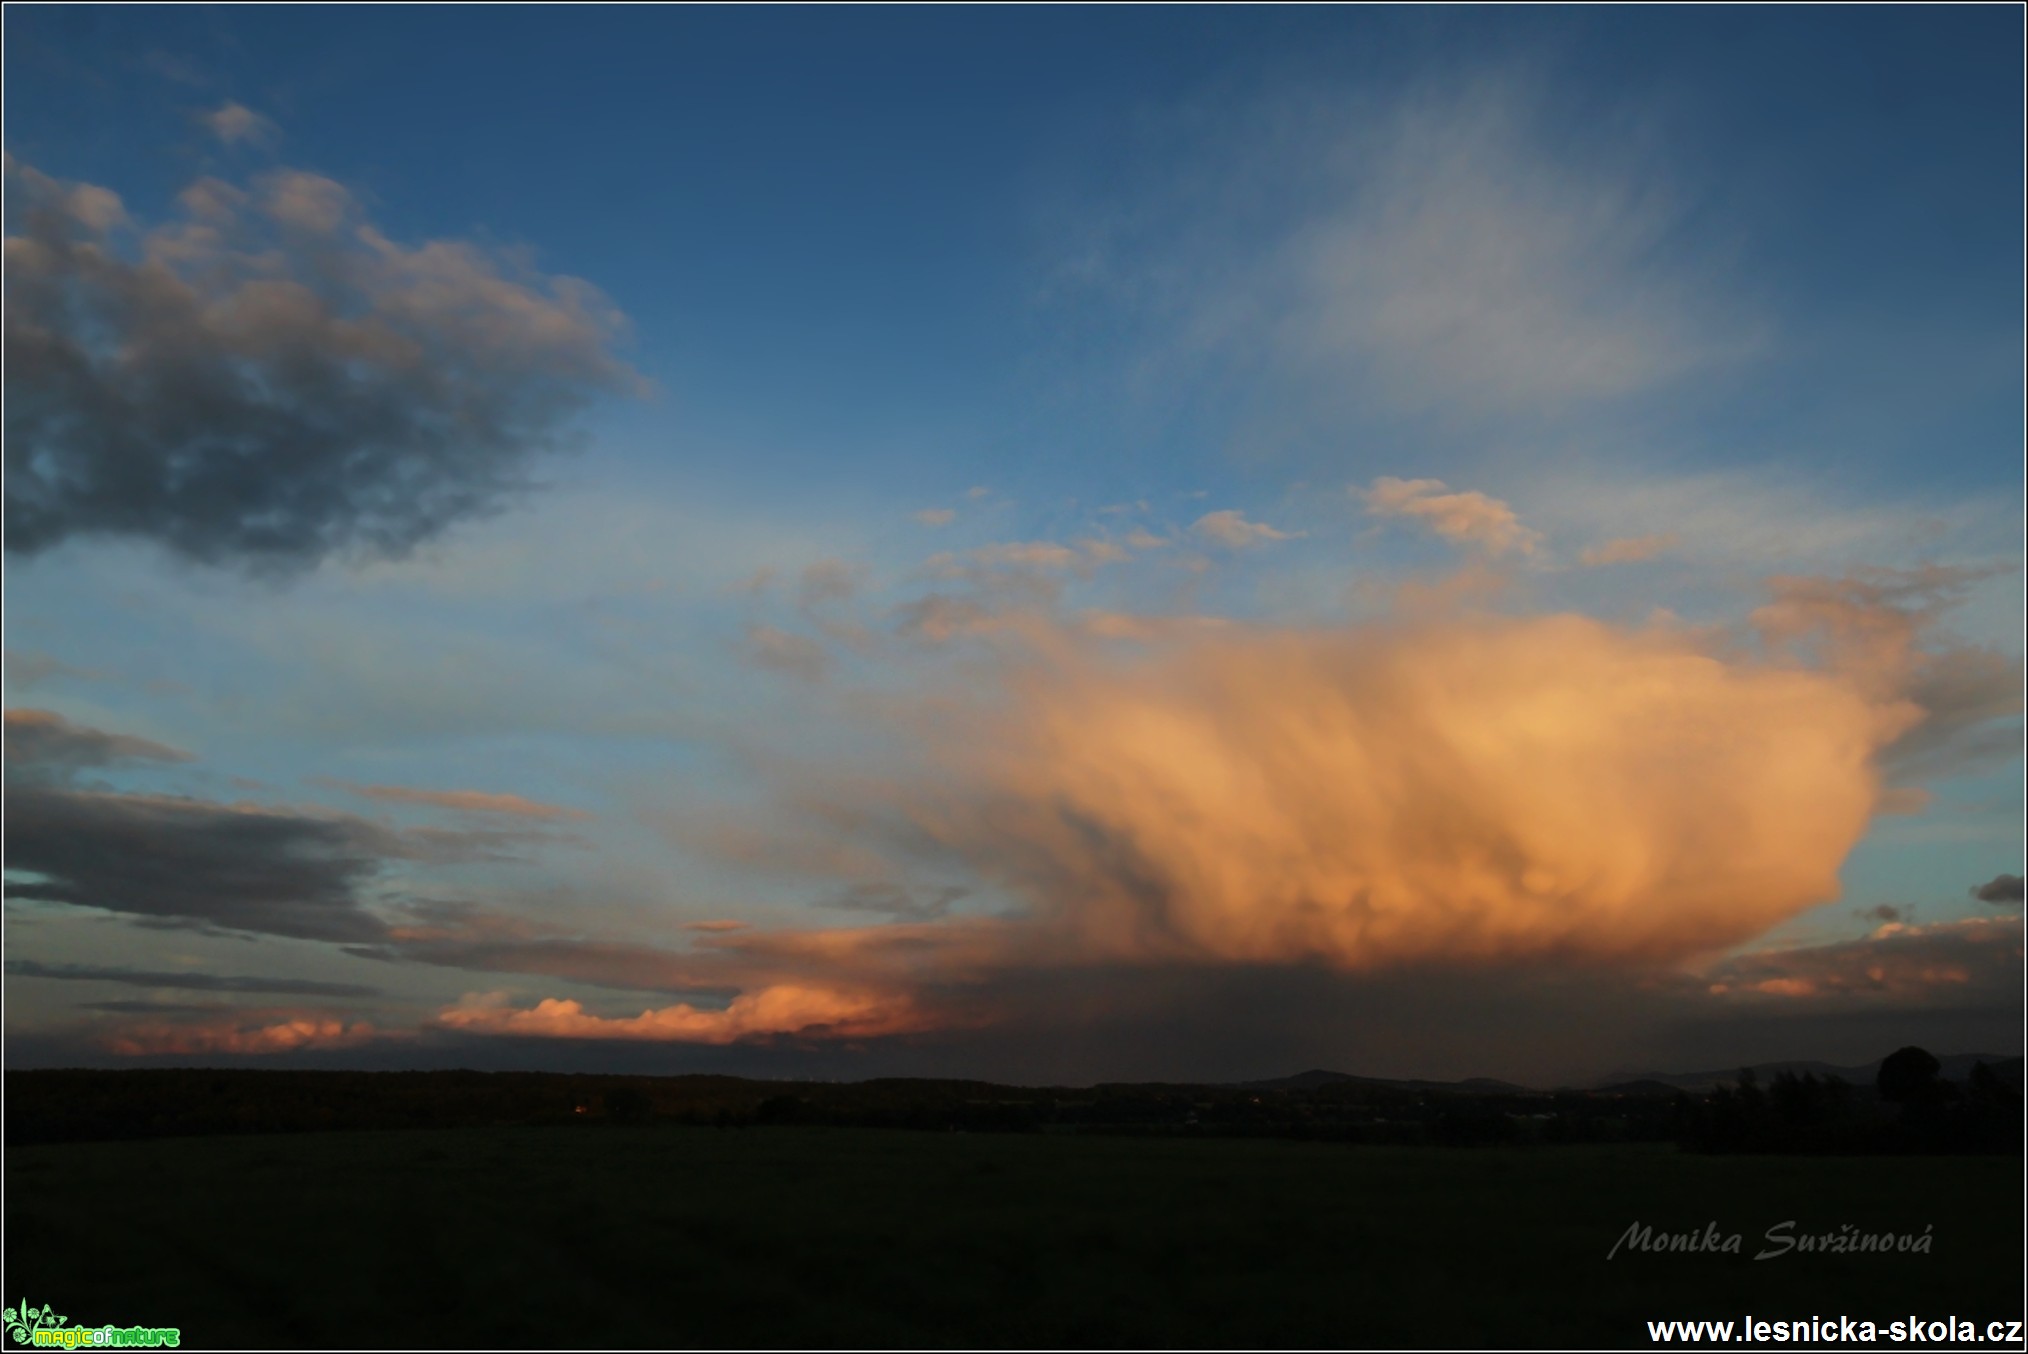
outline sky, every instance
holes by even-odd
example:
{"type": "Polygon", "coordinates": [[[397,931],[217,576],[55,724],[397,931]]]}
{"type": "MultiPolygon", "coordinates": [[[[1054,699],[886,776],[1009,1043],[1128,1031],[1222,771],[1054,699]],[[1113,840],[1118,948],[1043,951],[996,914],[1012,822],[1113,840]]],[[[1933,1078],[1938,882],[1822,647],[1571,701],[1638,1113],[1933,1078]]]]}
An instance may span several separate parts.
{"type": "Polygon", "coordinates": [[[1305,1069],[1572,1085],[1622,1072],[2022,1048],[2023,20],[2018,8],[257,8],[9,6],[5,21],[5,1048],[8,1065],[211,1064],[719,1071],[778,1077],[963,1076],[1029,1082],[1256,1078],[1305,1069]]]}

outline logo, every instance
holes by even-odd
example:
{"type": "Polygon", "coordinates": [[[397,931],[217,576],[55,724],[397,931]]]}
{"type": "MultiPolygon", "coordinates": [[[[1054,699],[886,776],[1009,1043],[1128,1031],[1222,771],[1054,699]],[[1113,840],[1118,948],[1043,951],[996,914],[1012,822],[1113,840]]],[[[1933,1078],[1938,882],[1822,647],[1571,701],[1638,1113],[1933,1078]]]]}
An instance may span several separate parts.
{"type": "Polygon", "coordinates": [[[24,1302],[18,1306],[9,1306],[0,1317],[8,1338],[19,1345],[46,1348],[74,1349],[83,1348],[175,1348],[180,1346],[180,1328],[119,1327],[115,1326],[83,1327],[68,1324],[69,1318],[54,1312],[53,1306],[33,1307],[24,1302]]]}

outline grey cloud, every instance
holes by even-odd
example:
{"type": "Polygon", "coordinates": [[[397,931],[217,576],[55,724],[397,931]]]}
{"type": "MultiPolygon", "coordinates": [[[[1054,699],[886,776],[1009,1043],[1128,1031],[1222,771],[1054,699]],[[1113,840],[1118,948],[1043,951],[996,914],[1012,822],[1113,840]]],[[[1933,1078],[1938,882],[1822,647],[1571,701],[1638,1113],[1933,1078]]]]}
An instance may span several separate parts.
{"type": "Polygon", "coordinates": [[[399,556],[459,521],[491,510],[525,485],[534,458],[561,445],[566,419],[599,392],[638,389],[638,377],[608,352],[624,318],[588,283],[539,273],[522,260],[451,240],[406,247],[381,235],[342,186],[310,174],[282,170],[243,188],[205,179],[183,193],[181,220],[141,233],[106,189],[60,183],[9,160],[22,225],[6,239],[6,549],[31,556],[80,535],[146,538],[189,560],[271,573],[303,570],[334,554],[399,556]]]}
{"type": "Polygon", "coordinates": [[[934,920],[947,915],[952,905],[969,894],[970,889],[954,886],[912,889],[898,884],[882,882],[854,885],[836,897],[826,900],[824,906],[886,915],[897,921],[922,922],[934,920]]]}
{"type": "Polygon", "coordinates": [[[746,631],[745,658],[755,666],[810,681],[820,681],[828,672],[831,658],[822,645],[815,640],[768,625],[753,625],[746,631]]]}
{"type": "Polygon", "coordinates": [[[1986,883],[1972,888],[1969,893],[1979,901],[2000,905],[2024,902],[2024,879],[2022,875],[2001,873],[1986,883]]]}
{"type": "MultiPolygon", "coordinates": [[[[47,964],[25,959],[9,959],[4,971],[11,976],[64,980],[104,982],[153,989],[170,989],[208,992],[310,996],[347,998],[377,996],[381,989],[367,985],[292,979],[139,970],[119,967],[78,964],[47,964]]],[[[115,1009],[116,1003],[98,1003],[98,1009],[115,1009]]]]}
{"type": "Polygon", "coordinates": [[[9,787],[6,867],[38,878],[8,881],[7,896],[109,910],[145,918],[242,931],[313,939],[363,941],[382,935],[383,924],[364,909],[364,891],[387,856],[402,849],[395,835],[360,819],[318,817],[176,797],[99,793],[28,782],[9,787]]]}
{"type": "Polygon", "coordinates": [[[66,663],[48,654],[37,651],[6,649],[4,653],[5,674],[8,682],[16,689],[27,689],[44,684],[53,679],[96,680],[101,674],[66,663]]]}
{"type": "Polygon", "coordinates": [[[33,709],[9,709],[4,715],[4,748],[10,778],[31,775],[66,776],[79,770],[145,762],[179,763],[191,760],[190,754],[144,738],[101,731],[76,724],[53,712],[33,709]]]}

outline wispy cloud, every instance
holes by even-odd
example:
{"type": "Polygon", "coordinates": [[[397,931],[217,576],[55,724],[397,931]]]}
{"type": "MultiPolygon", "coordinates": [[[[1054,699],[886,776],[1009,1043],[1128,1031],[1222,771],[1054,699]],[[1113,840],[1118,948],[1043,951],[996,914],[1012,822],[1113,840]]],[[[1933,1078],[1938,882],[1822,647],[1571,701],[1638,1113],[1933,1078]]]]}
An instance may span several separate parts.
{"type": "Polygon", "coordinates": [[[1681,544],[1681,538],[1672,533],[1659,533],[1646,536],[1618,538],[1581,551],[1580,561],[1584,566],[1591,567],[1647,561],[1681,544]]]}
{"type": "Polygon", "coordinates": [[[582,811],[531,800],[519,795],[468,790],[431,791],[398,786],[357,784],[333,780],[328,782],[358,796],[378,801],[444,809],[463,814],[494,815],[543,821],[586,820],[592,816],[582,811]]]}

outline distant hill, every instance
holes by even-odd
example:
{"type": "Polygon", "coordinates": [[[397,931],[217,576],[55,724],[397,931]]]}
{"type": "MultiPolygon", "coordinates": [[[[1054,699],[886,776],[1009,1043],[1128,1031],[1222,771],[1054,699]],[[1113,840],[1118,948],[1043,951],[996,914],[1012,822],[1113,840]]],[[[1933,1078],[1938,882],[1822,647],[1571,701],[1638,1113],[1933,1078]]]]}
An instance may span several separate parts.
{"type": "MultiPolygon", "coordinates": [[[[1630,1094],[1629,1086],[1654,1086],[1668,1089],[1703,1090],[1737,1081],[1741,1068],[1684,1073],[1650,1072],[1617,1072],[1603,1079],[1594,1089],[1630,1094]]],[[[1751,1065],[1750,1069],[1763,1085],[1779,1073],[1812,1074],[1820,1078],[1834,1076],[1850,1084],[1871,1086],[1884,1059],[1861,1065],[1843,1066],[1817,1061],[1784,1061],[1751,1065]]],[[[1985,1062],[2002,1080],[2019,1087],[2022,1083],[2023,1057],[1986,1054],[1939,1055],[1943,1078],[1957,1082],[1967,1079],[1976,1063],[1985,1062]]]]}
{"type": "MultiPolygon", "coordinates": [[[[1377,1078],[1324,1069],[1312,1069],[1282,1077],[1231,1083],[1236,1089],[1285,1092],[1310,1092],[1326,1086],[1347,1084],[1401,1091],[1433,1090],[1478,1095],[1529,1094],[1540,1089],[1485,1077],[1448,1081],[1408,1078],[1377,1078]]],[[[1736,1082],[1741,1069],[1736,1067],[1683,1073],[1653,1071],[1615,1072],[1582,1089],[1604,1094],[1627,1096],[1663,1096],[1684,1090],[1701,1091],[1736,1082]]],[[[1862,1065],[1839,1065],[1821,1061],[1803,1060],[1760,1063],[1750,1067],[1763,1085],[1781,1073],[1835,1077],[1853,1085],[1872,1086],[1882,1059],[1862,1065]]],[[[2018,1088],[2023,1085],[2023,1059],[2020,1055],[1960,1054],[1938,1056],[1945,1080],[1966,1081],[1974,1065],[1984,1062],[2004,1081],[2018,1088]]]]}
{"type": "Polygon", "coordinates": [[[1475,1094],[1527,1093],[1530,1088],[1492,1078],[1471,1078],[1460,1081],[1376,1078],[1320,1069],[1314,1069],[1285,1077],[1235,1083],[1242,1090],[1308,1091],[1329,1085],[1346,1083],[1403,1090],[1444,1090],[1475,1094]]]}

